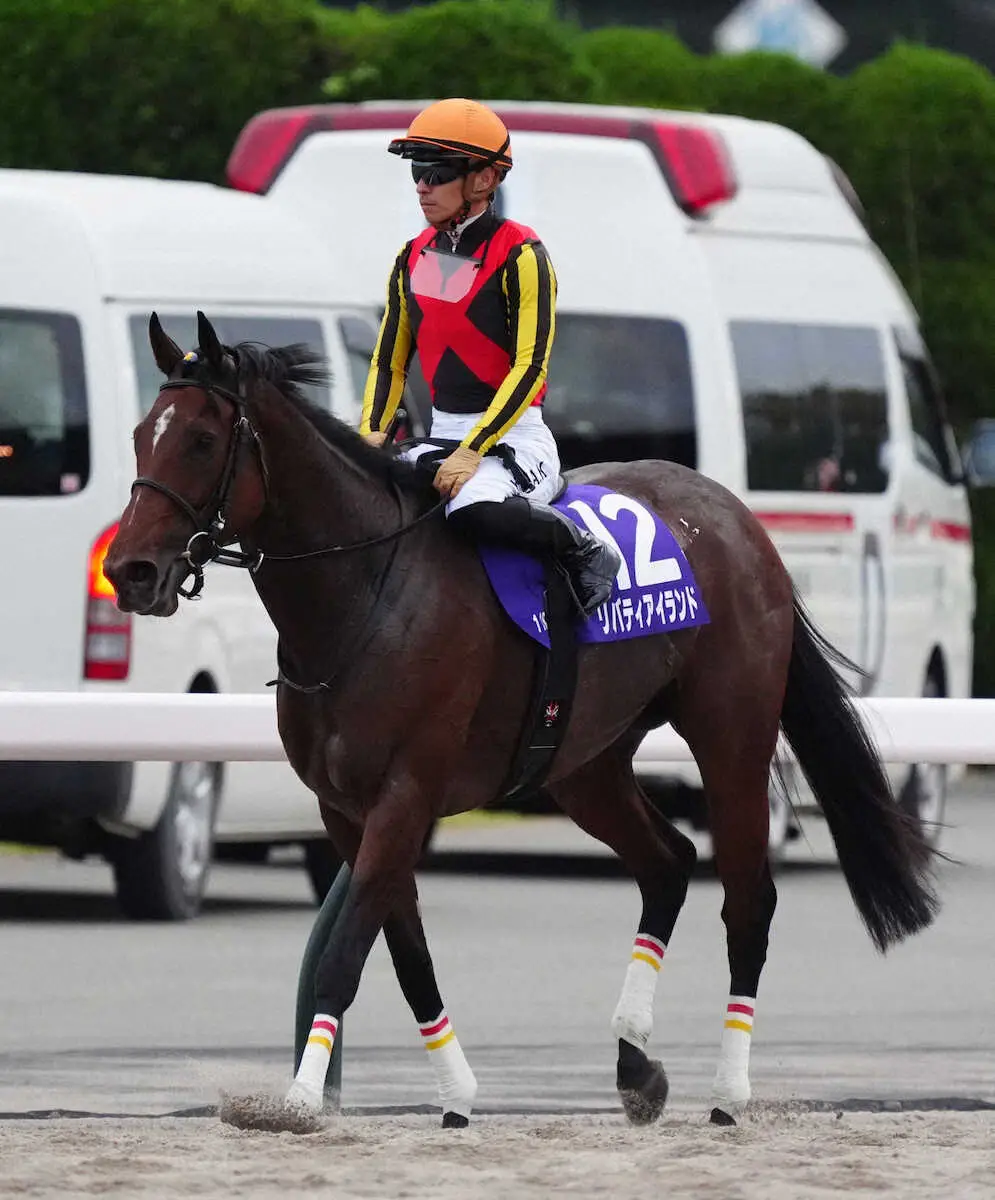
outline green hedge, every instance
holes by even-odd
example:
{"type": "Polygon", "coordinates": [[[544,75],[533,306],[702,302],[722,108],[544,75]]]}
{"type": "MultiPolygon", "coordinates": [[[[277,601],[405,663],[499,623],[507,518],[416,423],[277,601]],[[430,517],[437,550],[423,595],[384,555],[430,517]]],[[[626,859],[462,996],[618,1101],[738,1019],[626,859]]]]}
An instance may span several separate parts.
{"type": "Polygon", "coordinates": [[[415,7],[391,17],[362,5],[356,12],[339,11],[326,26],[352,62],[328,81],[326,92],[331,98],[344,100],[422,98],[444,93],[521,100],[588,101],[594,98],[596,75],[578,51],[579,30],[555,17],[552,5],[544,0],[443,0],[433,5],[415,7]]]}
{"type": "Polygon", "coordinates": [[[987,70],[974,62],[948,53],[900,44],[887,54],[859,69],[845,83],[851,140],[845,156],[848,171],[869,212],[874,237],[905,276],[914,269],[915,260],[995,259],[995,82],[987,70]]]}
{"type": "MultiPolygon", "coordinates": [[[[782,56],[759,53],[730,58],[697,56],[664,32],[621,27],[586,32],[557,16],[552,0],[446,0],[390,14],[371,6],[329,10],[313,0],[0,0],[0,39],[5,65],[0,75],[0,165],[222,180],[228,154],[243,123],[263,108],[329,99],[414,98],[461,93],[494,99],[584,101],[720,111],[779,122],[797,130],[840,163],[861,196],[874,235],[917,302],[958,426],[984,414],[995,366],[995,85],[990,72],[966,58],[903,43],[841,80],[782,56]]],[[[977,688],[995,694],[995,500],[978,499],[977,541],[979,592],[977,688]]]]}
{"type": "Polygon", "coordinates": [[[342,62],[334,44],[322,36],[321,11],[308,0],[121,0],[0,0],[0,41],[5,53],[0,77],[0,165],[217,179],[222,176],[225,157],[245,120],[262,107],[321,99],[321,83],[342,62]]]}
{"type": "Polygon", "coordinates": [[[595,73],[596,80],[593,99],[599,103],[643,106],[674,109],[697,109],[703,107],[705,96],[702,86],[705,60],[694,54],[673,36],[658,31],[626,27],[606,27],[584,35],[579,44],[580,51],[595,73]]]}
{"type": "Polygon", "coordinates": [[[837,160],[845,158],[850,142],[847,132],[848,116],[842,95],[843,84],[838,78],[808,66],[786,55],[766,52],[755,52],[736,56],[710,58],[703,76],[704,108],[714,112],[725,112],[789,126],[837,160]]]}

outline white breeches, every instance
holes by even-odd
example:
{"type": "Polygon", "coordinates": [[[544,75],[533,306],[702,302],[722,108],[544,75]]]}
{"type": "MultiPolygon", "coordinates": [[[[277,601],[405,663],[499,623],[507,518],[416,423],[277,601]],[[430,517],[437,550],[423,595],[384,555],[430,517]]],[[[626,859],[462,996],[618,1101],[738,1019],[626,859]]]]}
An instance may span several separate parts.
{"type": "MultiPolygon", "coordinates": [[[[447,516],[469,505],[483,501],[499,502],[517,494],[523,494],[537,503],[548,504],[556,493],[560,470],[559,459],[554,437],[544,422],[540,408],[534,407],[527,410],[500,441],[514,448],[517,463],[533,483],[533,490],[523,493],[500,460],[492,456],[486,456],[473,476],[447,506],[447,516]]],[[[479,420],[479,414],[458,414],[434,411],[430,437],[462,441],[479,420]]],[[[413,460],[432,446],[419,446],[404,452],[404,457],[413,460]]]]}

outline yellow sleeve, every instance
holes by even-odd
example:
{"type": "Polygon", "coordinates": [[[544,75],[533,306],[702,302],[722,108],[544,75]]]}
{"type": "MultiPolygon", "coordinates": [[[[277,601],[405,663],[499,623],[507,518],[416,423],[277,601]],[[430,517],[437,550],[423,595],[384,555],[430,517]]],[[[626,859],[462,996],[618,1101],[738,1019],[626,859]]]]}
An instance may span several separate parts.
{"type": "Polygon", "coordinates": [[[403,286],[404,271],[410,243],[399,253],[390,277],[387,292],[387,302],[364,391],[360,434],[385,430],[395,414],[403,396],[413,345],[403,286]]]}
{"type": "Polygon", "coordinates": [[[514,248],[504,269],[503,288],[507,298],[513,350],[510,370],[488,407],[462,444],[481,454],[486,453],[515,423],[529,407],[545,383],[550,352],[555,332],[556,277],[547,252],[541,243],[530,242],[514,248]]]}

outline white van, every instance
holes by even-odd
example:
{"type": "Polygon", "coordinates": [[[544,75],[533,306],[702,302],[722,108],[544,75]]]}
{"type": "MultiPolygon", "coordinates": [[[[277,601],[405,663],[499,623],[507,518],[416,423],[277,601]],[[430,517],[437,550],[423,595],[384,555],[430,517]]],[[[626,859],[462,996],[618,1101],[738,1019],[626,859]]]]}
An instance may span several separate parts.
{"type": "MultiPolygon", "coordinates": [[[[329,356],[334,382],[315,396],[346,420],[355,422],[376,328],[365,305],[349,304],[347,287],[337,285],[333,258],[298,221],[258,198],[207,185],[39,172],[0,171],[0,561],[4,584],[0,606],[0,688],[12,690],[261,691],[275,673],[275,634],[246,573],[214,568],[201,601],[184,604],[172,620],[133,619],[119,612],[100,566],[136,472],[130,433],[158,391],[159,376],[146,340],[149,313],[157,309],[167,330],[184,346],[195,344],[194,312],[202,307],[226,341],[258,340],[274,346],[303,340],[329,356]]],[[[0,763],[0,839],[55,845],[76,856],[99,851],[112,861],[121,905],[131,915],[168,918],[190,917],[199,907],[214,834],[221,843],[306,842],[309,866],[319,890],[329,869],[315,798],[284,764],[0,763]]]]}
{"type": "MultiPolygon", "coordinates": [[[[862,691],[884,696],[969,695],[974,597],[969,511],[958,455],[912,306],[861,220],[859,204],[840,170],[800,136],[775,125],[731,117],[587,106],[493,102],[511,130],[515,166],[497,195],[504,214],[535,228],[549,249],[559,278],[558,316],[546,411],[567,467],[599,460],[662,458],[680,461],[724,483],[751,505],[774,539],[806,604],[827,636],[867,672],[862,691]]],[[[385,149],[423,105],[394,102],[270,110],[245,127],[227,165],[230,184],[308,216],[335,246],[338,269],[373,311],[379,311],[396,250],[423,225],[408,170],[385,149]]],[[[947,769],[917,766],[902,776],[904,802],[931,822],[942,816],[947,769]]],[[[784,836],[785,811],[779,804],[772,837],[784,836]]],[[[697,785],[697,776],[675,769],[675,778],[697,785]]]]}

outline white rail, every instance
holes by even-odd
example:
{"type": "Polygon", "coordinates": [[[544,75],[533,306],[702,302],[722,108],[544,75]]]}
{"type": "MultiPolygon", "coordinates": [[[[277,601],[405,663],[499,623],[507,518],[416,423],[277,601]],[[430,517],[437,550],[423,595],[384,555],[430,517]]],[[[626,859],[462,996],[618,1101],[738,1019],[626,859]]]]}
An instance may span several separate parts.
{"type": "MultiPolygon", "coordinates": [[[[275,720],[275,697],[261,694],[45,693],[0,692],[0,760],[122,761],[277,761],[285,758],[275,720]]],[[[887,762],[995,763],[995,699],[873,699],[856,703],[887,762]]],[[[634,761],[642,768],[691,760],[687,744],[669,728],[649,732],[634,761]]]]}

